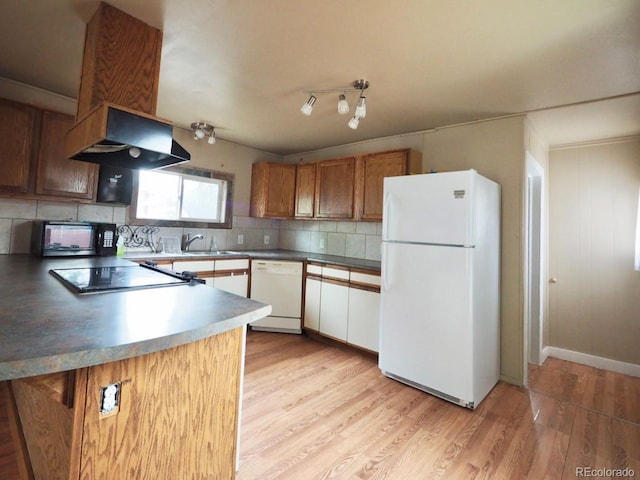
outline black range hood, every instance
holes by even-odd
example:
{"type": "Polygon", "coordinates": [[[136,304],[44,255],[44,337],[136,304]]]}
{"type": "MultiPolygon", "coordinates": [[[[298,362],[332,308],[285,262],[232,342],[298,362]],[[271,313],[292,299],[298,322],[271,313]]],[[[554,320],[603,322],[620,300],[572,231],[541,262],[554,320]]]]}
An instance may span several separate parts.
{"type": "Polygon", "coordinates": [[[190,154],[173,139],[173,128],[171,123],[153,116],[110,103],[105,102],[94,109],[74,125],[67,135],[65,143],[65,151],[68,158],[95,163],[111,167],[134,169],[155,169],[190,161],[190,154]]]}

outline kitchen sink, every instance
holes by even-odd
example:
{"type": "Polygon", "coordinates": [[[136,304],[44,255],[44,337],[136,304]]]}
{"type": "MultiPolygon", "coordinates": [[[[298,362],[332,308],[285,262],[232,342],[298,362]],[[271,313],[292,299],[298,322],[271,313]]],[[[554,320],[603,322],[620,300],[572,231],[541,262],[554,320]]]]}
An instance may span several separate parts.
{"type": "Polygon", "coordinates": [[[211,251],[187,251],[180,254],[182,256],[207,256],[228,255],[238,255],[239,252],[230,251],[226,250],[215,250],[211,251]]]}

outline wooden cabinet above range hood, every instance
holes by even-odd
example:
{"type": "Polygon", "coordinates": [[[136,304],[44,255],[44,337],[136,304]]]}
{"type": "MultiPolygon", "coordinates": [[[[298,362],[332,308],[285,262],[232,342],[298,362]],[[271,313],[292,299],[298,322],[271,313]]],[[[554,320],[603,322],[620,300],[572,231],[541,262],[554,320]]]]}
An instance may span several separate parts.
{"type": "Polygon", "coordinates": [[[87,25],[76,121],[66,138],[65,151],[69,158],[122,168],[156,168],[189,161],[190,154],[172,138],[173,129],[170,122],[156,117],[156,110],[162,41],[162,32],[102,1],[95,14],[87,25]]]}

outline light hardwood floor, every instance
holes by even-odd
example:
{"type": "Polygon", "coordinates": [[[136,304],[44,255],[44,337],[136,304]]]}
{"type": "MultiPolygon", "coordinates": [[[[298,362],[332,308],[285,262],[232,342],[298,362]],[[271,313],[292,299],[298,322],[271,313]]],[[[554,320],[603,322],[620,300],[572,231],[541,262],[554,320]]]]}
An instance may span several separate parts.
{"type": "MultiPolygon", "coordinates": [[[[249,331],[247,346],[239,480],[384,479],[396,480],[451,479],[562,479],[585,478],[576,474],[576,468],[632,469],[636,478],[640,478],[640,379],[549,358],[543,367],[530,367],[530,388],[526,390],[500,382],[475,411],[466,410],[382,376],[373,357],[350,350],[326,345],[302,336],[249,331]]],[[[0,405],[0,479],[15,479],[17,474],[3,405],[0,405]]]]}
{"type": "Polygon", "coordinates": [[[640,479],[640,379],[549,358],[544,366],[530,368],[530,390],[499,383],[475,411],[467,410],[383,377],[372,357],[318,343],[299,336],[251,332],[248,337],[241,442],[240,480],[297,479],[382,479],[401,480],[486,478],[491,479],[579,479],[577,467],[617,469],[631,468],[640,479]]]}

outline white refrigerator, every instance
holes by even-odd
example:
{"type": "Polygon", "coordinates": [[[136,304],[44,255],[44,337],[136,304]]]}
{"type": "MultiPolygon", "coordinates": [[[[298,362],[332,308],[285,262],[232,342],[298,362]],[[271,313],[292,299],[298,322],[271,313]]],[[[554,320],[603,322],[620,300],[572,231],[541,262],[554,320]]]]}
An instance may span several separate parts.
{"type": "Polygon", "coordinates": [[[500,208],[500,186],[473,170],[385,178],[382,233],[382,272],[379,365],[384,375],[473,410],[499,380],[499,346],[500,208]]]}

